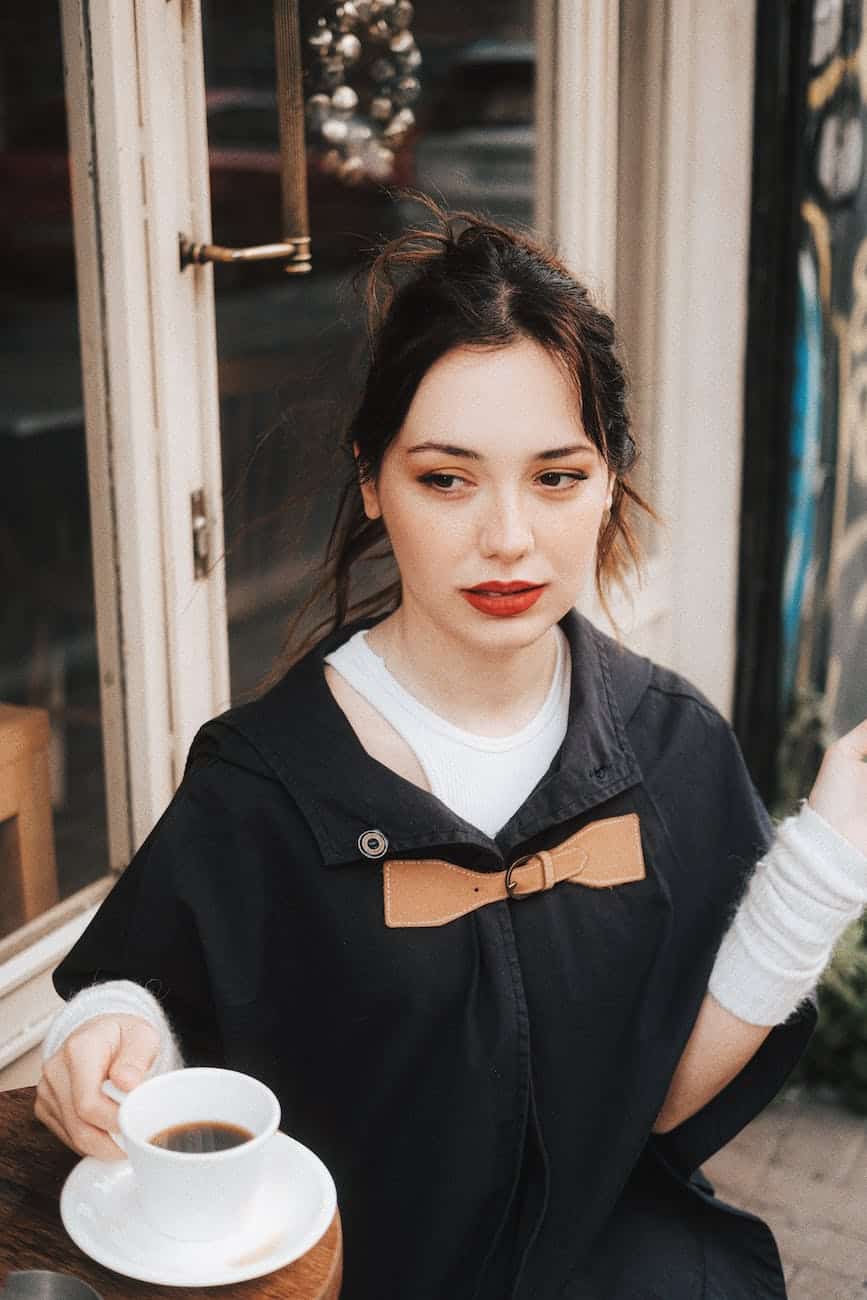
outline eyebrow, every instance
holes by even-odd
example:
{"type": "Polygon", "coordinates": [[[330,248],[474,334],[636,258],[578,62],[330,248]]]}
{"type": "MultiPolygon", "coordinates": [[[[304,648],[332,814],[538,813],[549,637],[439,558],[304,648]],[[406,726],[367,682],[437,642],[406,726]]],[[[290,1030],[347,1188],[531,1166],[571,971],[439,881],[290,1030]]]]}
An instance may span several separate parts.
{"type": "MultiPolygon", "coordinates": [[[[408,455],[432,451],[454,457],[477,461],[484,459],[480,453],[451,444],[429,441],[425,441],[407,449],[408,455]]],[[[591,451],[595,450],[590,442],[580,442],[536,453],[532,458],[536,460],[557,460],[580,451],[591,451]]]]}

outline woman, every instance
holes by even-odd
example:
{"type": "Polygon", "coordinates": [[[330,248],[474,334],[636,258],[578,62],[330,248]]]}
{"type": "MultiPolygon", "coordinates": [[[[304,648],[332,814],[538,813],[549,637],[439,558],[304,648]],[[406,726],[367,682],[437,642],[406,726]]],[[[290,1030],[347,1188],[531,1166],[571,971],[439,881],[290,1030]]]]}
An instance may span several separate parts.
{"type": "Polygon", "coordinates": [[[575,601],[594,577],[601,595],[636,553],[627,508],[643,505],[628,479],[636,456],[611,322],[558,260],[528,239],[463,213],[451,219],[429,203],[437,224],[388,244],[371,268],[372,360],[364,394],[348,435],[355,461],[335,527],[322,592],[332,600],[328,630],[264,696],[203,727],[175,799],[55,978],[68,1003],[47,1039],[36,1114],[75,1149],[110,1158],[116,1108],[100,1091],[106,1077],[125,1089],[178,1060],[247,1069],[278,1091],[287,1129],[320,1153],[335,1175],[345,1230],[345,1297],[638,1298],[784,1296],[774,1241],[761,1221],[718,1205],[695,1170],[773,1097],[802,1050],[814,1020],[809,995],[838,932],[867,896],[864,727],[829,752],[807,808],[779,833],[723,940],[750,871],[772,836],[728,725],[688,683],[617,646],[574,612],[575,601]],[[383,549],[399,577],[353,605],[350,582],[383,549]]]}

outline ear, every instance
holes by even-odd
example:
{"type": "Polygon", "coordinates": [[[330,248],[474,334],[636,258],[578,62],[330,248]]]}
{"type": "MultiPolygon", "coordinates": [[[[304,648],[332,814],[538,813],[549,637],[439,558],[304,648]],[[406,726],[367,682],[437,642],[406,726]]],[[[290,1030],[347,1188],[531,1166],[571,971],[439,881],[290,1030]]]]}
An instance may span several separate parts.
{"type": "Polygon", "coordinates": [[[609,473],[608,494],[607,494],[605,510],[610,513],[613,503],[613,497],[616,481],[616,475],[612,473],[609,473]]]}
{"type": "MultiPolygon", "coordinates": [[[[359,472],[359,486],[366,517],[371,520],[381,517],[382,512],[380,506],[375,482],[371,479],[362,480],[359,472]]],[[[357,468],[359,467],[359,448],[357,442],[353,442],[352,446],[357,468]]]]}

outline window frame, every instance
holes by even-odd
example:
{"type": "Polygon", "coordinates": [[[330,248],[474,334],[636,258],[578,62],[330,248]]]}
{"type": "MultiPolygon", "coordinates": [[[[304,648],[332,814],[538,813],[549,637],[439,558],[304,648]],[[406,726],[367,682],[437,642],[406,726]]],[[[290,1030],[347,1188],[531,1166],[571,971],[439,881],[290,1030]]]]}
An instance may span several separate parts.
{"type": "Polygon", "coordinates": [[[182,232],[202,243],[210,240],[210,203],[201,26],[198,0],[170,0],[158,6],[143,0],[122,7],[108,0],[61,0],[61,9],[87,450],[109,848],[105,875],[0,942],[0,1083],[40,1040],[57,1005],[49,971],[68,950],[171,798],[196,727],[230,703],[223,551],[216,349],[211,268],[180,269],[179,237],[182,232]],[[211,567],[205,578],[194,572],[191,493],[204,491],[211,567]]]}

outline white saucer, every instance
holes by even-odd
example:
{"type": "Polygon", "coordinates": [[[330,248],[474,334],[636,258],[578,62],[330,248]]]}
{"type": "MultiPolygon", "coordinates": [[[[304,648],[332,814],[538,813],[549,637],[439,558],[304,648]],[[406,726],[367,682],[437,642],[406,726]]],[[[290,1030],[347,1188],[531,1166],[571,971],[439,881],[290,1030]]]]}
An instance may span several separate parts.
{"type": "Polygon", "coordinates": [[[128,1277],[155,1284],[192,1287],[228,1284],[262,1276],[301,1257],[324,1235],[336,1209],[336,1191],[330,1172],[312,1151],[280,1131],[268,1142],[265,1178],[252,1211],[248,1227],[216,1242],[179,1243],[149,1227],[138,1208],[132,1170],[127,1161],[108,1162],[86,1157],[71,1171],[61,1193],[60,1212],[65,1229],[78,1247],[98,1263],[128,1277]]]}

